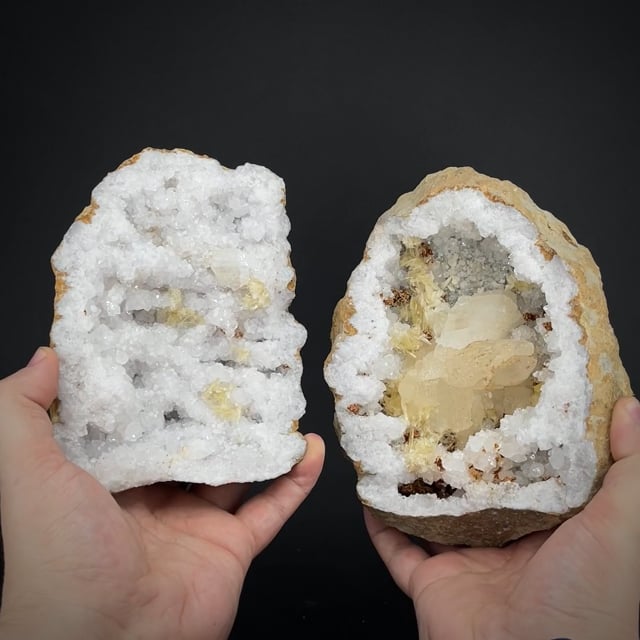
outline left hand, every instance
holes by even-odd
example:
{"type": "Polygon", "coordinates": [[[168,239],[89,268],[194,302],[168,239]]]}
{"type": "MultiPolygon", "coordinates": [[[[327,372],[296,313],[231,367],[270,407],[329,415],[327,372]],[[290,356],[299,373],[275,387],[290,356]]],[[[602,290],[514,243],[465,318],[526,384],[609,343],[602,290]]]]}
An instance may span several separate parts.
{"type": "Polygon", "coordinates": [[[40,348],[28,366],[0,382],[0,483],[2,530],[5,562],[5,578],[0,624],[0,638],[58,639],[115,638],[227,638],[233,624],[244,579],[252,560],[266,547],[314,487],[323,465],[324,443],[316,434],[308,434],[306,456],[289,473],[271,482],[264,491],[245,501],[246,485],[198,486],[188,493],[171,483],[137,488],[112,496],[93,477],[65,459],[52,436],[52,427],[46,411],[57,392],[57,359],[52,349],[40,348]]]}

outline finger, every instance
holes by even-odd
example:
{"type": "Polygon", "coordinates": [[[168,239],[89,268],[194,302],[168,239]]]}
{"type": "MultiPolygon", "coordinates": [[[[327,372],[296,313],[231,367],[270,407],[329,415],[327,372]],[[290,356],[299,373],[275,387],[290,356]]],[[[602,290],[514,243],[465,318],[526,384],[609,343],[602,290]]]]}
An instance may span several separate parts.
{"type": "Polygon", "coordinates": [[[186,495],[184,492],[178,489],[178,483],[168,482],[135,487],[112,494],[114,499],[122,509],[131,513],[144,512],[149,512],[153,513],[160,510],[168,504],[175,500],[176,496],[186,495]]]}
{"type": "Polygon", "coordinates": [[[619,400],[614,407],[612,418],[610,438],[611,450],[613,458],[617,461],[635,454],[640,454],[640,402],[634,397],[626,397],[619,400]]]}
{"type": "Polygon", "coordinates": [[[47,410],[55,397],[57,392],[58,362],[54,350],[49,347],[39,347],[25,367],[0,381],[0,384],[7,394],[11,393],[22,396],[35,403],[45,410],[47,410]]]}
{"type": "Polygon", "coordinates": [[[54,351],[47,347],[40,347],[36,352],[27,366],[10,376],[0,381],[0,481],[4,481],[15,472],[28,473],[31,465],[45,453],[56,453],[62,455],[52,437],[52,427],[47,411],[57,393],[58,370],[57,358],[54,351]]]}
{"type": "Polygon", "coordinates": [[[640,487],[640,408],[635,398],[622,398],[616,404],[613,410],[610,436],[612,455],[615,461],[605,475],[601,488],[579,516],[587,529],[596,535],[606,545],[616,549],[622,558],[626,552],[629,558],[637,558],[637,541],[640,537],[640,509],[638,509],[638,487],[640,487]]]}
{"type": "Polygon", "coordinates": [[[636,398],[622,398],[616,403],[612,417],[611,431],[610,435],[612,455],[615,461],[604,478],[602,489],[594,498],[596,505],[611,509],[610,517],[618,520],[619,527],[640,533],[640,510],[638,506],[637,489],[640,485],[640,404],[636,398]]]}
{"type": "Polygon", "coordinates": [[[318,434],[307,434],[305,437],[307,445],[304,457],[289,473],[277,479],[262,492],[250,499],[238,509],[237,516],[245,525],[251,533],[254,543],[253,553],[254,557],[267,546],[315,486],[323,466],[325,449],[323,439],[318,434]]]}
{"type": "Polygon", "coordinates": [[[375,548],[398,587],[411,598],[411,589],[410,585],[411,577],[415,570],[429,555],[426,551],[412,542],[408,536],[395,529],[384,524],[365,507],[364,512],[365,525],[375,548]]]}
{"type": "Polygon", "coordinates": [[[517,556],[522,557],[528,560],[531,557],[540,549],[553,533],[553,529],[550,529],[531,533],[508,543],[504,548],[512,551],[513,552],[512,556],[517,556]]]}
{"type": "Polygon", "coordinates": [[[216,487],[203,484],[198,484],[191,487],[190,493],[206,501],[219,508],[231,513],[235,513],[245,498],[249,490],[249,485],[245,483],[232,483],[225,485],[216,487]]]}
{"type": "Polygon", "coordinates": [[[416,542],[421,546],[431,555],[437,555],[457,550],[464,549],[464,547],[461,547],[434,542],[426,542],[428,541],[420,542],[416,542]]]}

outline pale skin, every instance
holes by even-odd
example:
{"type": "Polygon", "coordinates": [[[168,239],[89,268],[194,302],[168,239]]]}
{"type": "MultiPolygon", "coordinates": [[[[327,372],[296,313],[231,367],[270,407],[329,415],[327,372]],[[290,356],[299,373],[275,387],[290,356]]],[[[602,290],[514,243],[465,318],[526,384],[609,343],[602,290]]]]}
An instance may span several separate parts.
{"type": "MultiPolygon", "coordinates": [[[[246,486],[198,487],[189,494],[173,483],[141,488],[112,496],[91,477],[67,461],[54,442],[46,409],[57,393],[57,360],[54,352],[48,348],[38,350],[29,366],[0,382],[0,507],[5,559],[5,578],[0,622],[0,639],[58,640],[135,638],[226,639],[232,627],[244,578],[252,560],[269,543],[314,487],[323,465],[324,446],[319,436],[307,434],[307,454],[288,474],[274,481],[262,492],[246,500],[246,486]]],[[[640,404],[626,397],[615,406],[611,431],[611,445],[614,462],[601,489],[584,510],[551,533],[535,534],[501,549],[453,549],[427,543],[419,545],[365,513],[366,524],[374,544],[399,587],[414,601],[421,640],[547,640],[566,637],[575,640],[636,640],[640,592],[640,404]]]]}
{"type": "Polygon", "coordinates": [[[57,391],[57,358],[52,349],[40,347],[27,367],[0,381],[0,503],[5,563],[5,576],[0,623],[1,640],[20,638],[56,640],[133,638],[204,639],[227,638],[233,625],[243,582],[252,560],[266,547],[314,487],[324,463],[323,439],[314,434],[306,434],[307,450],[304,457],[289,473],[271,482],[264,491],[246,500],[246,485],[198,486],[188,493],[176,484],[160,484],[111,495],[92,477],[66,460],[54,440],[47,410],[57,391]]]}
{"type": "Polygon", "coordinates": [[[387,527],[365,510],[365,523],[374,545],[398,586],[413,600],[421,640],[550,640],[556,638],[569,638],[573,640],[637,640],[640,593],[640,405],[635,398],[622,398],[615,405],[611,427],[611,451],[615,462],[609,470],[601,488],[585,509],[552,532],[533,534],[503,548],[457,548],[425,543],[418,544],[394,528],[387,527]]]}

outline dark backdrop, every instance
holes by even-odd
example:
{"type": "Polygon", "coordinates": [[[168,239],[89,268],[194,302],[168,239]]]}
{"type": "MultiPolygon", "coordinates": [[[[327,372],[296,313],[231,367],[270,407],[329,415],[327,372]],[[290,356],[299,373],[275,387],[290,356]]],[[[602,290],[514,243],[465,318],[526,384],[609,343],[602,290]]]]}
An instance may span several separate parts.
{"type": "Polygon", "coordinates": [[[308,406],[300,430],[321,432],[327,443],[327,464],[315,491],[274,542],[253,564],[247,580],[232,638],[254,638],[258,632],[278,638],[321,637],[329,633],[338,638],[417,637],[411,602],[394,586],[366,536],[354,490],[354,472],[340,451],[332,427],[332,401],[322,376],[322,363],[328,352],[331,314],[376,218],[427,173],[452,165],[470,165],[483,173],[510,180],[527,190],[537,204],[564,220],[581,243],[589,247],[601,269],[611,317],[634,388],[638,389],[637,222],[639,147],[638,53],[631,19],[611,3],[563,11],[557,3],[505,3],[502,10],[459,3],[411,2],[342,2],[301,0],[280,2],[104,3],[90,13],[50,3],[46,8],[5,9],[3,48],[5,106],[2,232],[0,250],[2,289],[0,378],[22,366],[38,344],[47,343],[53,295],[49,257],[73,219],[89,201],[91,189],[115,166],[146,146],[187,148],[216,158],[227,167],[247,162],[266,165],[286,180],[293,262],[298,274],[298,294],[291,310],[308,329],[303,384],[308,406]]]}

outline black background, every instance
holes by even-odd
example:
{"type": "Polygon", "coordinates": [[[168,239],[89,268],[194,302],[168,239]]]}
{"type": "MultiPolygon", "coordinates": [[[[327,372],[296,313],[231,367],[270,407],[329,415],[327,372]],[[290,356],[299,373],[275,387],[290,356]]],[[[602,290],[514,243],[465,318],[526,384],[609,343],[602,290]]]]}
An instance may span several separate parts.
{"type": "Polygon", "coordinates": [[[4,9],[4,160],[0,260],[2,284],[0,378],[22,366],[39,344],[46,344],[52,316],[53,280],[48,259],[75,216],[88,204],[92,188],[111,170],[144,147],[183,148],[212,156],[230,168],[246,162],[265,165],[286,180],[293,263],[298,275],[298,293],[291,310],[310,332],[303,353],[307,410],[299,428],[322,434],[328,447],[325,469],[315,491],[250,569],[232,637],[336,638],[418,637],[411,603],[394,585],[367,538],[354,490],[355,473],[340,451],[332,428],[332,400],[321,373],[328,350],[331,314],[377,217],[429,172],[460,164],[518,184],[541,206],[566,222],[578,240],[590,248],[601,269],[611,317],[634,389],[640,381],[637,302],[639,133],[638,56],[633,20],[612,3],[562,10],[559,3],[504,3],[502,7],[428,2],[298,2],[104,3],[90,12],[58,5],[4,9]]]}

